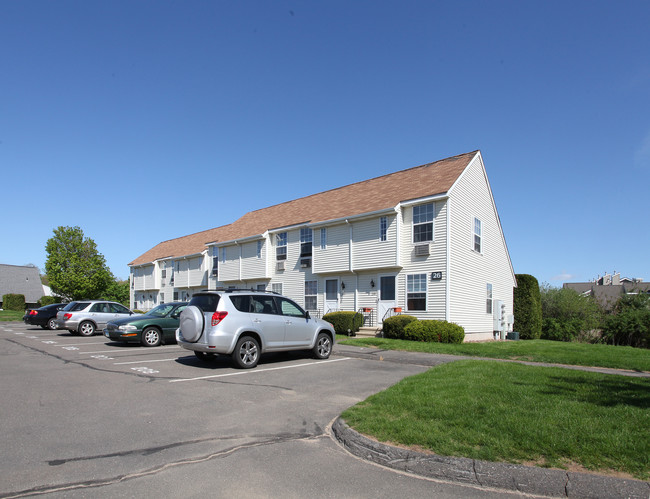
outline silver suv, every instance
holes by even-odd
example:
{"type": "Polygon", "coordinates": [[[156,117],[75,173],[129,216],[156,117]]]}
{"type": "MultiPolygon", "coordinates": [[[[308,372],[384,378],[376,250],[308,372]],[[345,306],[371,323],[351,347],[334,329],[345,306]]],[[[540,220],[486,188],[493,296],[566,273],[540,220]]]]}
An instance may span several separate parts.
{"type": "Polygon", "coordinates": [[[130,316],[135,313],[119,303],[101,300],[84,300],[82,301],[75,301],[68,304],[62,310],[58,311],[55,322],[57,329],[66,329],[70,331],[74,334],[79,334],[83,336],[92,336],[97,329],[101,330],[105,328],[108,322],[114,320],[130,316]]]}
{"type": "Polygon", "coordinates": [[[196,293],[180,316],[180,326],[176,333],[177,343],[184,348],[193,351],[200,360],[211,360],[218,354],[231,355],[233,363],[240,368],[252,368],[256,366],[262,353],[295,350],[311,350],[316,358],[325,359],[330,356],[335,339],[334,325],[322,320],[313,318],[292,300],[272,292],[244,290],[228,290],[224,291],[209,291],[196,293]]]}

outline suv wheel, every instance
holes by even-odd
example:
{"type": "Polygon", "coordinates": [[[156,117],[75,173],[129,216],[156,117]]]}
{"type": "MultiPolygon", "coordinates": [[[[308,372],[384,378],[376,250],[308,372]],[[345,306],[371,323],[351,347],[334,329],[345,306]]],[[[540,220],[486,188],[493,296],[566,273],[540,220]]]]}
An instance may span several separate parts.
{"type": "Polygon", "coordinates": [[[78,329],[79,334],[83,336],[91,336],[94,334],[95,330],[95,326],[92,322],[88,321],[83,321],[80,325],[78,329]]]}
{"type": "Polygon", "coordinates": [[[332,342],[330,336],[326,333],[323,332],[319,333],[317,338],[316,343],[312,351],[315,357],[319,359],[325,359],[329,358],[332,350],[332,342]]]}
{"type": "Polygon", "coordinates": [[[150,347],[154,347],[160,345],[161,341],[161,333],[157,328],[153,327],[148,327],[142,332],[141,341],[144,346],[150,347]]]}
{"type": "Polygon", "coordinates": [[[253,368],[258,364],[260,353],[259,343],[253,337],[247,336],[243,336],[238,341],[232,355],[232,360],[237,367],[245,369],[253,368]]]}
{"type": "Polygon", "coordinates": [[[197,306],[188,306],[181,312],[180,319],[180,325],[179,327],[182,338],[187,341],[194,343],[199,340],[203,332],[205,319],[202,311],[197,306]]]}

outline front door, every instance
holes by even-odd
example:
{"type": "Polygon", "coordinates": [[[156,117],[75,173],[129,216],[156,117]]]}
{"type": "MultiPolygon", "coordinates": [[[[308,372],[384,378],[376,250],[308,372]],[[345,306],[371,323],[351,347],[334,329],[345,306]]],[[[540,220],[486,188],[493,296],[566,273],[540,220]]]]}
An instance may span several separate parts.
{"type": "Polygon", "coordinates": [[[378,304],[377,311],[378,309],[378,322],[382,322],[389,309],[396,307],[396,280],[395,276],[380,276],[380,282],[378,304]]]}
{"type": "Polygon", "coordinates": [[[338,279],[330,279],[325,282],[326,293],[325,300],[325,313],[339,311],[338,279]]]}

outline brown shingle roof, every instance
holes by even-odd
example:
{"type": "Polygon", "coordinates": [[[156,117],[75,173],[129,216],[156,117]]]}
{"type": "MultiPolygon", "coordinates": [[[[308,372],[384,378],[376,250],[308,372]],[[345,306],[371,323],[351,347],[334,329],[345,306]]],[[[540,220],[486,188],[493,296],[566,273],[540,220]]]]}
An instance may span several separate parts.
{"type": "Polygon", "coordinates": [[[394,207],[401,202],[448,192],[478,151],[460,155],[327,191],[247,213],[232,224],[162,242],[133,261],[128,265],[140,265],[164,258],[188,255],[199,253],[205,249],[205,245],[211,242],[228,241],[262,234],[270,229],[289,226],[307,222],[314,223],[369,213],[394,207]]]}

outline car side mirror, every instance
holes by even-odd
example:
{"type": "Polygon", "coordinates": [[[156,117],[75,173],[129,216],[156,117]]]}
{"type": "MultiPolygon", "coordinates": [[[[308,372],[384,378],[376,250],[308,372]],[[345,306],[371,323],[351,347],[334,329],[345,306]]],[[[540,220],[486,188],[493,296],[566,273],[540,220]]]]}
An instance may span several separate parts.
{"type": "Polygon", "coordinates": [[[309,320],[311,318],[310,315],[309,311],[306,311],[305,316],[306,319],[309,320]]]}

